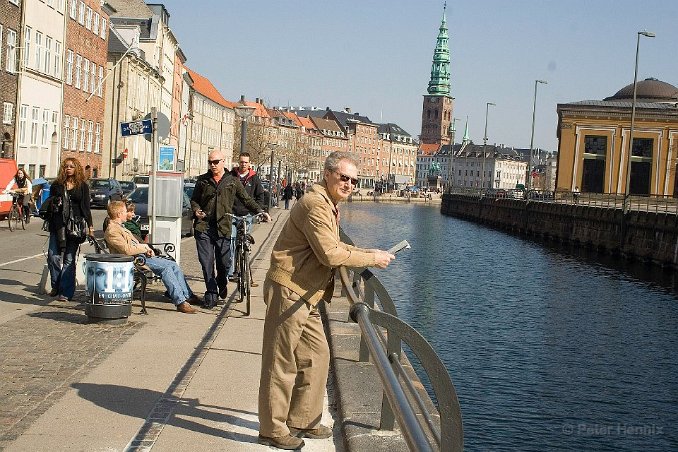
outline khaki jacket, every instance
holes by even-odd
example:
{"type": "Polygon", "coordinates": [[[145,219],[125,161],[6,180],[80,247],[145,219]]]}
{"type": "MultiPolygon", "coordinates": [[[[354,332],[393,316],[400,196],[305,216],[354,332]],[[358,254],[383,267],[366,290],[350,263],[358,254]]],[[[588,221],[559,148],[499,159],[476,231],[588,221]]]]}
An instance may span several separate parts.
{"type": "Polygon", "coordinates": [[[117,254],[132,255],[145,254],[149,249],[148,245],[139,242],[131,232],[115,221],[110,221],[104,236],[106,242],[111,253],[117,254]]]}
{"type": "Polygon", "coordinates": [[[321,299],[330,300],[334,289],[334,269],[340,266],[355,267],[367,267],[375,265],[375,254],[353,246],[348,245],[340,241],[337,220],[337,209],[327,193],[324,181],[315,185],[291,209],[289,218],[282,230],[271,254],[271,265],[266,277],[294,291],[311,305],[316,305],[321,299]]]}

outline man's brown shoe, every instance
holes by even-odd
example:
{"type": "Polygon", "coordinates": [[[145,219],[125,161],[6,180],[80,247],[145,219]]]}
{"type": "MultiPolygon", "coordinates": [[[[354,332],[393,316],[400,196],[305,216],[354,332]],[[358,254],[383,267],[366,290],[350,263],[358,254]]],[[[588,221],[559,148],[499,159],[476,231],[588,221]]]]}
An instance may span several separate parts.
{"type": "Polygon", "coordinates": [[[189,314],[193,314],[197,312],[189,303],[189,302],[185,301],[176,307],[179,312],[189,314]]]}
{"type": "Polygon", "coordinates": [[[202,305],[203,302],[202,301],[197,295],[194,294],[186,300],[189,304],[194,305],[198,305],[198,306],[202,305]]]}
{"type": "Polygon", "coordinates": [[[298,450],[302,448],[305,444],[303,440],[288,434],[288,435],[280,437],[271,438],[260,435],[258,437],[258,442],[263,445],[271,446],[286,450],[298,450]]]}
{"type": "Polygon", "coordinates": [[[326,426],[319,424],[316,428],[310,429],[300,429],[289,426],[290,434],[300,438],[323,439],[330,438],[333,434],[332,429],[326,426]]]}

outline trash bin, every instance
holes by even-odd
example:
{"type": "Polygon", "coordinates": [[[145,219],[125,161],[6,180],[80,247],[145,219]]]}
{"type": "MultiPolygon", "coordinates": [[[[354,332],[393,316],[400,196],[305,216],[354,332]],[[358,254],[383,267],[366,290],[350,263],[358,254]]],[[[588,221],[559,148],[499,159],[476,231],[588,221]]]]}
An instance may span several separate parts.
{"type": "Polygon", "coordinates": [[[131,303],[134,284],[134,257],[120,254],[86,254],[85,259],[86,289],[88,297],[85,307],[85,312],[91,322],[125,323],[132,311],[131,303]]]}

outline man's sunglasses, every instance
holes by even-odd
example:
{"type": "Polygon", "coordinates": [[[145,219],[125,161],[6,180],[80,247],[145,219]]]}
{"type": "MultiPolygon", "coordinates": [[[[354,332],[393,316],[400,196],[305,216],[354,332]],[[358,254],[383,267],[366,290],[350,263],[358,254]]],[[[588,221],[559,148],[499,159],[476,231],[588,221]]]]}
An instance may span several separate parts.
{"type": "Polygon", "coordinates": [[[220,163],[223,159],[219,159],[215,160],[208,160],[208,165],[216,165],[220,163]]]}
{"type": "Polygon", "coordinates": [[[358,182],[359,182],[357,178],[351,178],[351,177],[341,173],[337,171],[332,171],[337,174],[342,182],[348,182],[350,181],[353,186],[357,186],[358,182]]]}

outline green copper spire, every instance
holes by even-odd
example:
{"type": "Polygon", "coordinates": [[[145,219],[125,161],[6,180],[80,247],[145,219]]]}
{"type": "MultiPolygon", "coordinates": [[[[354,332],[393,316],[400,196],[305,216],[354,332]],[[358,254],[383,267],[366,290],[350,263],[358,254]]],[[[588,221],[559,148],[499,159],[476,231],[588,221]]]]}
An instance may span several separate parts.
{"type": "Polygon", "coordinates": [[[431,71],[431,78],[428,87],[428,93],[432,95],[450,95],[450,56],[448,42],[448,37],[445,12],[446,8],[446,2],[444,5],[443,16],[438,35],[437,42],[434,53],[431,71]]]}

